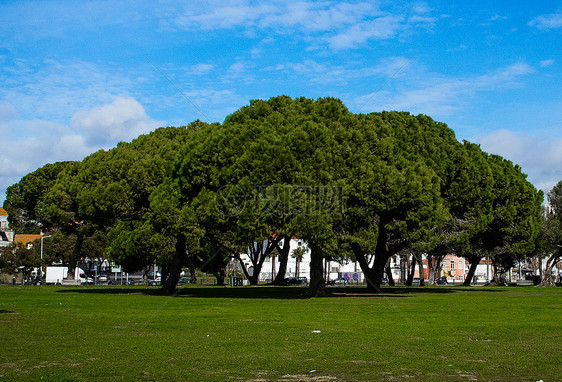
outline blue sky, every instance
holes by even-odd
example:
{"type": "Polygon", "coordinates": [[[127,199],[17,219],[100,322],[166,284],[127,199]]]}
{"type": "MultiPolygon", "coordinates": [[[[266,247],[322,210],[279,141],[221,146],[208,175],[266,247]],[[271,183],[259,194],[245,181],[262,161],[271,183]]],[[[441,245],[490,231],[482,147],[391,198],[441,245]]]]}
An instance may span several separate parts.
{"type": "Polygon", "coordinates": [[[128,141],[159,126],[181,126],[198,119],[217,123],[252,99],[266,99],[279,95],[340,98],[353,113],[397,109],[427,115],[452,127],[458,138],[480,143],[485,151],[501,155],[519,164],[536,187],[548,191],[562,176],[562,1],[478,1],[464,2],[438,1],[416,2],[384,1],[222,1],[19,1],[0,1],[0,204],[7,187],[46,163],[65,160],[80,160],[94,151],[114,147],[118,141],[128,141]]]}

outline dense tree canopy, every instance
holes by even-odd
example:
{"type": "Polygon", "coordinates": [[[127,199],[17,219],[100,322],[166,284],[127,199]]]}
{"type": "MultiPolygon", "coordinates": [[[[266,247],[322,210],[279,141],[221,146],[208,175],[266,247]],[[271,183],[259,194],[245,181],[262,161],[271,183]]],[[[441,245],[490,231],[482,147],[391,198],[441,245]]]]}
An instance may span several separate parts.
{"type": "Polygon", "coordinates": [[[457,141],[452,130],[424,115],[414,116],[404,112],[353,114],[338,100],[329,98],[315,100],[282,96],[265,101],[256,100],[227,117],[222,124],[208,124],[197,121],[186,127],[160,129],[110,150],[94,153],[82,161],[49,165],[27,176],[8,190],[6,206],[15,227],[47,226],[75,235],[77,242],[98,232],[107,237],[106,253],[129,270],[142,269],[155,262],[165,267],[163,292],[169,293],[174,290],[182,267],[209,266],[220,278],[228,258],[249,252],[254,273],[246,272],[254,284],[266,257],[276,251],[288,256],[288,249],[278,245],[285,237],[300,236],[311,251],[311,294],[318,295],[324,292],[323,258],[353,258],[359,262],[371,289],[379,289],[387,259],[406,249],[438,257],[453,251],[474,260],[488,255],[498,259],[503,255],[524,256],[532,251],[538,233],[541,196],[526,179],[519,167],[500,157],[483,153],[477,145],[457,141]]]}
{"type": "Polygon", "coordinates": [[[77,166],[79,162],[58,162],[53,164],[48,164],[25,176],[17,183],[9,187],[6,194],[6,199],[4,207],[8,213],[10,226],[16,231],[20,233],[38,233],[42,230],[49,229],[54,224],[45,211],[46,206],[44,202],[46,197],[56,182],[60,173],[67,168],[77,166]]]}
{"type": "MultiPolygon", "coordinates": [[[[547,198],[551,208],[544,211],[544,217],[537,241],[537,253],[540,258],[546,258],[546,266],[541,285],[553,285],[557,276],[552,273],[555,267],[562,262],[562,181],[559,181],[547,195],[547,198]]],[[[560,278],[558,281],[562,282],[560,278]]]]}

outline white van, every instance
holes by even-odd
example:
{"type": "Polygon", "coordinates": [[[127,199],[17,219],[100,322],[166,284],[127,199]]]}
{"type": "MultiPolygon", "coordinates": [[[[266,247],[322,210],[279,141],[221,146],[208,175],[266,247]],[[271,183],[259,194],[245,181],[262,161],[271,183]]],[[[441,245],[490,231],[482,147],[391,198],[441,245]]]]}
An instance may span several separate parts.
{"type": "MultiPolygon", "coordinates": [[[[45,284],[62,284],[66,278],[68,273],[68,267],[64,266],[47,266],[46,269],[45,284]]],[[[82,284],[94,284],[94,280],[90,277],[88,277],[82,269],[76,266],[75,271],[75,279],[76,283],[80,282],[82,284]]]]}

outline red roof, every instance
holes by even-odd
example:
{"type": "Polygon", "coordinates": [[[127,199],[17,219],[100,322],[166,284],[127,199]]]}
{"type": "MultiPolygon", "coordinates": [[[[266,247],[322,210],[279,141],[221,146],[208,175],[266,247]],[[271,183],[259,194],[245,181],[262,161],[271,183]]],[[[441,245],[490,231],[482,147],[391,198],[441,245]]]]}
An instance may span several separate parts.
{"type": "Polygon", "coordinates": [[[0,216],[8,216],[8,214],[4,208],[2,207],[0,207],[0,216]]]}
{"type": "Polygon", "coordinates": [[[16,234],[14,240],[17,243],[21,243],[26,246],[29,243],[41,238],[42,235],[38,234],[16,234]]]}

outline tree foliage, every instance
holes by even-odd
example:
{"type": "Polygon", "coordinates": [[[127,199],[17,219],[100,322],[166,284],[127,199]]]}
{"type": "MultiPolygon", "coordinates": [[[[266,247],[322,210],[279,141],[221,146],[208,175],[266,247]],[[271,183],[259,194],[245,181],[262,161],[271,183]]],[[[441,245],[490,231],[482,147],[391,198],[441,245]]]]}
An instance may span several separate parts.
{"type": "Polygon", "coordinates": [[[9,189],[6,205],[14,225],[31,231],[36,226],[51,227],[76,240],[70,262],[76,261],[86,239],[98,233],[108,239],[102,252],[132,271],[159,262],[165,270],[163,292],[173,292],[182,267],[207,267],[221,279],[228,259],[250,252],[254,274],[246,273],[255,284],[264,259],[274,250],[280,251],[278,242],[299,235],[311,251],[311,295],[324,294],[323,259],[355,258],[359,263],[371,289],[378,289],[389,258],[407,249],[437,257],[454,251],[469,258],[523,256],[533,250],[540,223],[538,218],[541,194],[526,180],[519,167],[500,157],[483,153],[478,145],[458,142],[452,130],[427,116],[398,112],[353,114],[338,99],[324,98],[315,100],[282,96],[267,100],[254,100],[226,118],[222,124],[208,124],[196,121],[188,126],[162,128],[108,151],[99,151],[78,162],[49,165],[27,176],[9,189]]]}
{"type": "MultiPolygon", "coordinates": [[[[562,181],[559,181],[546,196],[552,210],[545,210],[544,213],[545,214],[537,241],[537,255],[541,258],[546,258],[546,267],[541,284],[546,286],[554,284],[556,277],[553,273],[554,268],[562,262],[562,181]]],[[[559,277],[559,282],[562,282],[559,277]]]]}

